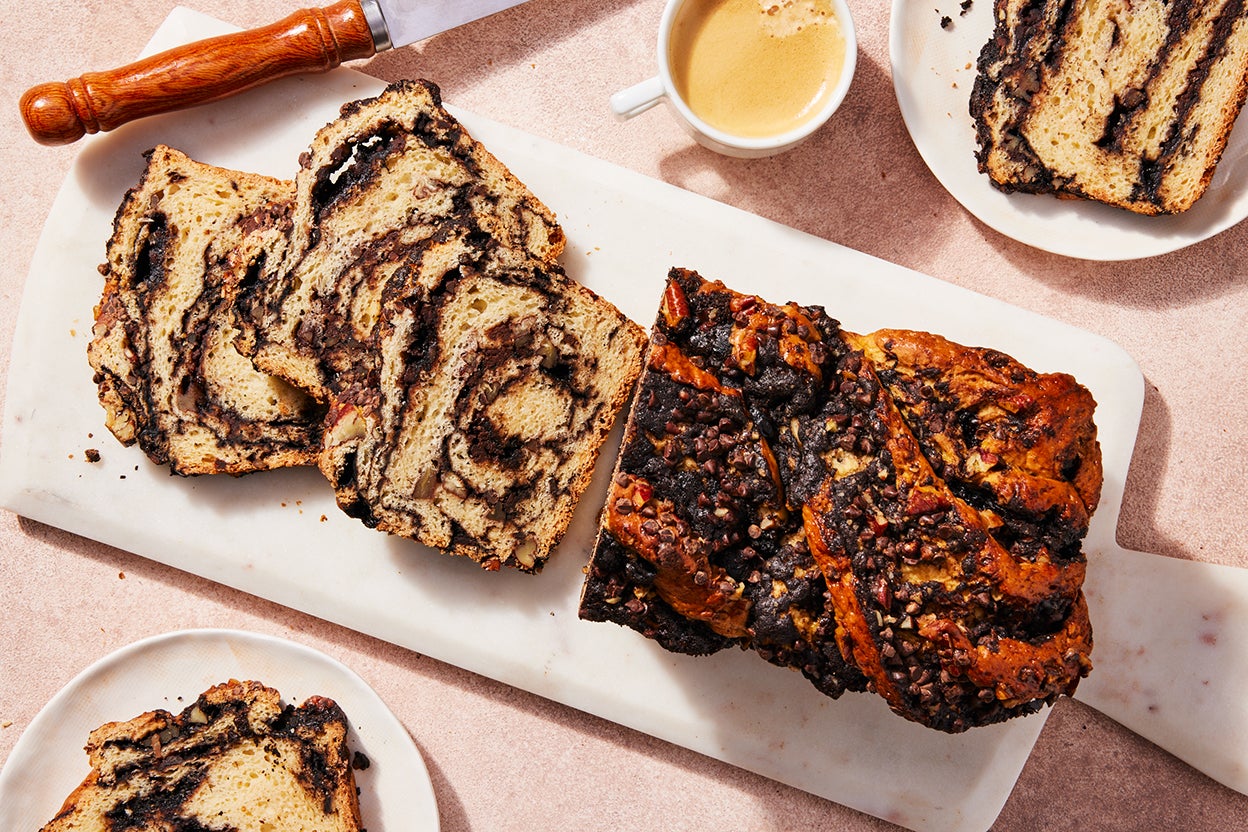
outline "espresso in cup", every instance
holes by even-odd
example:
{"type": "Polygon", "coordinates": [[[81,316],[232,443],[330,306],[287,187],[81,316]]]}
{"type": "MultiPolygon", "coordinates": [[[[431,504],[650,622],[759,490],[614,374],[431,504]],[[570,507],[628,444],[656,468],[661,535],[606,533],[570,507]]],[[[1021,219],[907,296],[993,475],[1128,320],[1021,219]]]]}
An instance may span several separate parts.
{"type": "Polygon", "coordinates": [[[707,124],[732,135],[761,138],[790,132],[820,113],[838,87],[845,64],[846,40],[830,0],[686,0],[673,17],[667,55],[674,87],[689,108],[707,124]]]}
{"type": "Polygon", "coordinates": [[[613,94],[610,108],[620,120],[630,119],[666,100],[695,141],[724,155],[755,159],[788,150],[808,138],[836,111],[851,86],[856,60],[856,34],[846,0],[667,0],[658,31],[658,75],[613,94]]]}

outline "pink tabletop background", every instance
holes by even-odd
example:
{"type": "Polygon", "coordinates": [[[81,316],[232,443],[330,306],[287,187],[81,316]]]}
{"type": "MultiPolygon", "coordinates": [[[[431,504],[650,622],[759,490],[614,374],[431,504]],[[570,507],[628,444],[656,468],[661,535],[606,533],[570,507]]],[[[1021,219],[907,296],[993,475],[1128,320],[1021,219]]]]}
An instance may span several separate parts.
{"type": "MultiPolygon", "coordinates": [[[[1118,343],[1139,362],[1147,382],[1143,416],[1117,535],[1123,547],[1181,558],[1248,567],[1248,492],[1242,477],[1248,454],[1248,223],[1181,252],[1136,262],[1099,264],[1045,254],[1003,237],[965,212],[928,172],[906,133],[893,92],[888,59],[888,3],[849,0],[859,28],[859,71],[843,108],[813,140],[787,155],[754,163],[723,159],[691,143],[663,110],[621,125],[606,109],[609,94],[652,73],[654,36],[663,0],[532,0],[522,7],[352,67],[381,78],[426,77],[439,83],[448,102],[579,150],[893,262],[1101,334],[1118,343]]],[[[126,553],[6,513],[0,515],[0,764],[43,704],[80,670],[116,648],[157,633],[197,626],[241,628],[301,641],[339,659],[363,676],[404,723],[427,758],[444,830],[614,829],[887,830],[890,824],[442,663],[126,553]]],[[[49,0],[5,5],[1,29],[0,169],[6,173],[0,208],[0,365],[7,369],[18,307],[37,237],[77,149],[37,147],[26,135],[15,104],[26,87],[124,63],[136,56],[172,7],[170,0],[49,0]]],[[[1004,832],[1045,829],[1097,830],[1248,829],[1248,797],[1227,789],[1079,702],[1059,701],[994,829],[1004,832]]],[[[242,27],[267,24],[302,6],[297,0],[191,0],[187,5],[242,27]]]]}

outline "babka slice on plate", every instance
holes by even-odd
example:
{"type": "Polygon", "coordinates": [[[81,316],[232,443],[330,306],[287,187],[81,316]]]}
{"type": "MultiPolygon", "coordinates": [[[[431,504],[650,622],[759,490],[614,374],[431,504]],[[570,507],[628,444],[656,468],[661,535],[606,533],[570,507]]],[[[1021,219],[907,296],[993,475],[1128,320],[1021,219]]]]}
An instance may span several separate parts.
{"type": "Polygon", "coordinates": [[[166,830],[229,829],[238,832],[359,832],[363,829],[347,737],[349,728],[345,714],[332,700],[312,696],[298,706],[283,705],[278,692],[255,681],[231,681],[210,688],[178,715],[156,709],[125,722],[107,723],[90,733],[86,747],[92,771],[41,832],[162,832],[166,830]]]}
{"type": "Polygon", "coordinates": [[[125,445],[137,443],[155,463],[168,464],[177,475],[246,472],[313,463],[319,443],[319,423],[324,411],[311,398],[284,381],[261,372],[233,345],[237,334],[230,300],[236,285],[260,267],[285,233],[293,190],[291,183],[202,164],[171,148],[160,145],[149,152],[143,178],[126,195],[117,212],[102,271],[106,279],[88,352],[109,430],[125,445]]]}
{"type": "Polygon", "coordinates": [[[979,166],[1001,190],[1056,194],[1091,199],[1147,215],[1179,213],[1190,208],[1207,190],[1248,92],[1248,6],[1240,0],[1210,0],[1198,3],[1161,0],[995,0],[995,31],[979,56],[977,77],[970,100],[970,114],[976,121],[979,166]]]}

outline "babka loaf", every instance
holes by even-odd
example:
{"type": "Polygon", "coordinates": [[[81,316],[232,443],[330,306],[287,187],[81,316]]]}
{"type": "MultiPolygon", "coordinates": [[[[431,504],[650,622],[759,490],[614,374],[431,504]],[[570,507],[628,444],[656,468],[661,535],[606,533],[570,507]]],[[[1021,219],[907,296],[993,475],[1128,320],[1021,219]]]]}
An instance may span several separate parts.
{"type": "Polygon", "coordinates": [[[708,653],[732,644],[754,649],[771,662],[797,668],[828,696],[865,689],[879,693],[899,715],[953,733],[1029,713],[1073,689],[1090,668],[1091,630],[1081,588],[1086,564],[1080,547],[1100,494],[1101,470],[1091,396],[1068,375],[1035,373],[997,350],[964,347],[927,333],[885,330],[864,336],[845,331],[819,307],[771,304],[676,268],[670,273],[582,593],[580,617],[630,626],[675,652],[708,653]]]}
{"type": "Polygon", "coordinates": [[[279,829],[285,832],[360,832],[363,827],[347,738],[349,727],[341,709],[331,700],[313,696],[297,707],[281,705],[280,693],[257,682],[232,680],[201,693],[196,702],[177,715],[158,709],[125,722],[105,724],[91,733],[86,747],[92,771],[41,832],[161,832],[165,830],[226,829],[248,832],[279,829]]]}
{"type": "Polygon", "coordinates": [[[1090,199],[1149,215],[1178,213],[1189,209],[1206,191],[1248,91],[1248,4],[1240,0],[1197,2],[1158,0],[995,0],[995,31],[978,58],[978,74],[970,100],[970,113],[976,124],[979,168],[1002,190],[1054,194],[1090,199]]]}
{"type": "Polygon", "coordinates": [[[322,401],[329,399],[337,376],[354,369],[379,314],[381,291],[410,248],[441,230],[471,226],[546,263],[554,263],[564,247],[564,235],[552,213],[442,107],[438,87],[425,81],[399,81],[376,97],[345,104],[340,117],[317,132],[296,176],[291,233],[282,251],[267,260],[258,280],[241,292],[237,302],[243,335],[239,346],[261,369],[282,377],[322,401]]]}
{"type": "Polygon", "coordinates": [[[263,262],[274,242],[282,236],[293,191],[290,183],[201,164],[170,148],[161,145],[149,152],[141,182],[129,190],[116,215],[103,270],[106,280],[88,352],[109,430],[126,445],[136,442],[151,459],[182,475],[217,473],[241,474],[262,469],[310,464],[315,460],[322,412],[313,400],[284,381],[260,372],[233,347],[236,334],[229,297],[235,285],[263,262]]]}
{"type": "Polygon", "coordinates": [[[540,568],[568,526],[574,507],[588,483],[601,446],[639,375],[645,332],[604,301],[551,265],[500,243],[494,235],[461,227],[408,251],[382,295],[374,332],[363,351],[381,361],[376,367],[345,352],[344,370],[333,383],[320,468],[335,487],[340,507],[367,524],[476,561],[492,570],[504,565],[531,572],[540,568]]]}

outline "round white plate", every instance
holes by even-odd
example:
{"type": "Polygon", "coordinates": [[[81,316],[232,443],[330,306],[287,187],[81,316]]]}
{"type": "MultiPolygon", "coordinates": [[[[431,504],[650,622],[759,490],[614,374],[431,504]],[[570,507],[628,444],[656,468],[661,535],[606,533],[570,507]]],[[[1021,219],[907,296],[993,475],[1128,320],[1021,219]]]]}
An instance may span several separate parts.
{"type": "Polygon", "coordinates": [[[366,755],[371,765],[355,772],[364,826],[371,832],[437,831],[439,823],[434,793],[421,754],[407,731],[371,688],[356,674],[337,661],[313,649],[270,636],[227,630],[188,630],[153,637],[118,650],[80,673],[42,709],[19,739],[0,774],[0,829],[33,832],[52,819],[65,799],[90,771],[83,749],[90,731],[108,721],[124,721],[159,707],[177,714],[212,685],[234,679],[259,681],[279,691],[286,702],[296,704],[315,694],[338,702],[350,721],[349,749],[366,755]]]}
{"type": "Polygon", "coordinates": [[[1165,254],[1212,237],[1248,217],[1248,119],[1239,119],[1209,189],[1191,210],[1175,216],[1149,217],[1095,203],[1076,200],[1060,200],[1050,195],[1005,194],[992,187],[987,176],[978,172],[974,153],[977,147],[968,105],[980,49],[989,39],[993,26],[993,0],[974,0],[964,15],[958,0],[937,0],[936,4],[904,0],[892,0],[890,48],[894,85],[903,119],[922,158],[941,184],[973,215],[1002,234],[1039,249],[1071,257],[1103,261],[1127,260],[1165,254]],[[947,30],[939,24],[943,15],[952,20],[947,30]]]}

